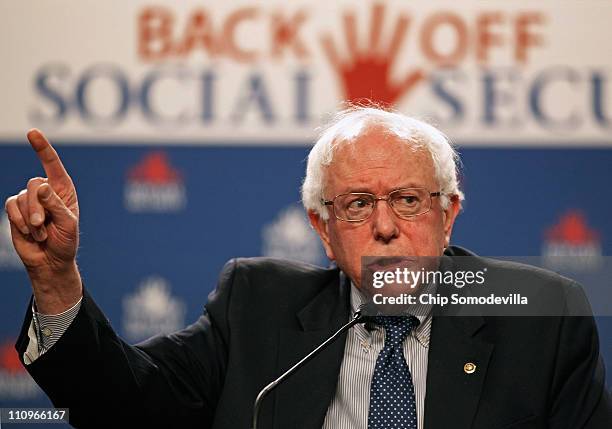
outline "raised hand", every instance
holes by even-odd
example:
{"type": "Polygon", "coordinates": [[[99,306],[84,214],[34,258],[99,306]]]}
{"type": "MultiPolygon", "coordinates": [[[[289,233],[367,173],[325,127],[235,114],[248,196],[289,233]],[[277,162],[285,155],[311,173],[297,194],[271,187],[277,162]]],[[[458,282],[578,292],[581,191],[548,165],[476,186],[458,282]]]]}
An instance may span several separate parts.
{"type": "Polygon", "coordinates": [[[385,5],[376,3],[372,8],[368,48],[363,49],[358,46],[355,16],[348,13],[344,15],[344,33],[350,57],[342,60],[330,35],[324,35],[321,41],[324,50],[342,85],[346,101],[357,102],[365,99],[374,101],[380,104],[392,106],[421,80],[426,76],[419,68],[406,74],[404,78],[398,82],[391,82],[391,71],[396,60],[409,23],[408,18],[404,15],[400,15],[397,19],[390,42],[386,48],[380,48],[380,37],[383,27],[385,5]]]}
{"type": "Polygon", "coordinates": [[[56,314],[70,308],[82,296],[82,286],[76,263],[76,254],[78,246],[78,229],[79,211],[76,190],[56,151],[40,131],[34,129],[28,132],[27,136],[43,167],[47,177],[36,177],[29,180],[26,188],[6,200],[5,209],[10,221],[13,244],[26,269],[31,280],[38,310],[48,314],[56,314]]]}

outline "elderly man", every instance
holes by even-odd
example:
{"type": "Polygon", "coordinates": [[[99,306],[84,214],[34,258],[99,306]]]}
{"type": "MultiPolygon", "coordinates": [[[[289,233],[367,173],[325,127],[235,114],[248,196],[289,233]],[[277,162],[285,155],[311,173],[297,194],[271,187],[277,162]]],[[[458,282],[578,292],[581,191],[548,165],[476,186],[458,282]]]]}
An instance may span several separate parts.
{"type": "MultiPolygon", "coordinates": [[[[339,113],[324,131],[310,153],[303,189],[303,203],[334,267],[326,269],[283,260],[257,258],[228,261],[202,315],[196,323],[175,334],[156,337],[132,347],[117,337],[108,321],[82,284],[75,260],[78,244],[78,205],[75,189],[57,154],[40,132],[33,130],[27,135],[48,176],[29,180],[27,189],[6,201],[15,246],[30,275],[34,298],[16,346],[27,369],[56,405],[70,408],[71,422],[77,427],[121,426],[120,419],[138,422],[138,426],[248,428],[252,405],[258,391],[348,321],[363,301],[362,256],[398,256],[441,257],[452,266],[468,251],[448,245],[463,196],[457,182],[457,156],[445,136],[434,127],[403,115],[373,108],[353,108],[339,113]]],[[[610,428],[610,403],[605,388],[596,330],[591,316],[567,317],[567,295],[582,296],[577,284],[542,270],[485,262],[511,283],[553,298],[558,314],[541,317],[453,316],[447,309],[431,304],[418,307],[417,314],[378,318],[375,324],[355,326],[282,385],[262,404],[260,427],[291,428],[410,428],[414,429],[479,428],[610,428]]]]}

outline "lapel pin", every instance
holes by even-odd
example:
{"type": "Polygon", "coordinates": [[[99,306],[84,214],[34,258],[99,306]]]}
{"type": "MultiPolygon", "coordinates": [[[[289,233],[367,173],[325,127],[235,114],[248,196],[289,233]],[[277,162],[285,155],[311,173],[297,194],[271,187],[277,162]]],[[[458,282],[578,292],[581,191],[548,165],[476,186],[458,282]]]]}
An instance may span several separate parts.
{"type": "Polygon", "coordinates": [[[476,364],[472,363],[473,362],[468,362],[467,364],[466,362],[463,368],[465,373],[467,374],[471,374],[475,372],[476,370],[476,364]]]}

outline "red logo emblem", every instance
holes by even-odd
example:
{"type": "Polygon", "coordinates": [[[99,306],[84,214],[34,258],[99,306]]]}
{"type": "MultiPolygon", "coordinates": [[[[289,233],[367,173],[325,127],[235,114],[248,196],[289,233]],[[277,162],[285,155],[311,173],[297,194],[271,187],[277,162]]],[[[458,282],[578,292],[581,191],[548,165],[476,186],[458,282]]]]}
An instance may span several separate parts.
{"type": "Polygon", "coordinates": [[[331,36],[327,35],[323,36],[321,42],[325,53],[340,81],[344,94],[344,100],[351,102],[359,102],[365,100],[370,100],[376,103],[388,106],[394,105],[414,88],[417,83],[424,79],[425,73],[420,69],[416,69],[407,73],[399,82],[394,82],[391,78],[391,73],[409,24],[409,17],[400,13],[395,22],[391,38],[386,46],[381,46],[380,38],[384,22],[385,6],[381,4],[376,4],[372,6],[368,47],[359,46],[357,39],[356,17],[353,13],[344,13],[344,34],[349,54],[348,58],[341,58],[331,36]]]}
{"type": "Polygon", "coordinates": [[[584,214],[577,210],[572,210],[563,215],[558,223],[547,230],[545,234],[548,241],[558,243],[564,243],[572,245],[580,245],[593,243],[599,241],[599,234],[588,227],[584,214]]]}
{"type": "Polygon", "coordinates": [[[179,172],[171,166],[165,153],[160,151],[156,151],[146,155],[142,161],[134,167],[131,170],[128,174],[130,180],[141,183],[158,184],[176,183],[181,181],[181,176],[179,172]]]}
{"type": "Polygon", "coordinates": [[[547,267],[554,269],[577,271],[596,270],[602,265],[603,261],[600,237],[598,233],[589,227],[583,213],[578,210],[570,210],[562,216],[557,224],[549,228],[545,233],[545,242],[542,249],[543,261],[547,267]]]}
{"type": "Polygon", "coordinates": [[[22,364],[19,359],[18,354],[14,347],[12,343],[8,341],[0,345],[0,368],[4,371],[9,373],[14,374],[25,372],[25,370],[22,364]]]}
{"type": "Polygon", "coordinates": [[[166,154],[161,151],[154,151],[145,155],[141,161],[128,171],[127,175],[128,181],[124,190],[124,200],[127,210],[134,212],[169,212],[181,210],[185,207],[187,200],[182,175],[179,171],[172,167],[166,154]]]}

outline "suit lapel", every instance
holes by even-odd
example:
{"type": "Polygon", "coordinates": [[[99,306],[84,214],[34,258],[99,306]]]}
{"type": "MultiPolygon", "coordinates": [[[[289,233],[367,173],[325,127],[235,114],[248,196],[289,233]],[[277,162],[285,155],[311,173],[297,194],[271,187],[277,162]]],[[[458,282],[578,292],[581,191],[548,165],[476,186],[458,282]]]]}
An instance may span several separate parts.
{"type": "MultiPolygon", "coordinates": [[[[485,319],[479,314],[459,315],[461,309],[455,305],[441,307],[434,307],[428,363],[427,381],[425,405],[425,429],[445,429],[449,427],[470,428],[477,409],[489,362],[494,346],[481,337],[482,329],[485,325],[485,319]],[[471,372],[470,364],[475,365],[475,370],[471,372]]],[[[448,297],[453,293],[469,294],[468,290],[461,290],[446,286],[437,292],[448,297]]],[[[454,269],[453,263],[445,258],[442,269],[454,269]]]]}
{"type": "MultiPolygon", "coordinates": [[[[274,427],[280,429],[294,427],[319,429],[322,425],[326,412],[335,392],[346,340],[346,333],[297,372],[276,390],[274,427]]],[[[284,372],[335,332],[339,327],[348,322],[350,311],[350,284],[342,273],[319,292],[310,303],[296,314],[300,329],[281,329],[279,338],[278,375],[284,372]]]]}
{"type": "MultiPolygon", "coordinates": [[[[425,429],[446,429],[450,427],[470,428],[476,412],[489,362],[494,346],[480,335],[486,321],[481,315],[475,314],[457,316],[458,306],[437,307],[434,310],[430,343],[425,410],[425,429]],[[475,371],[469,375],[464,366],[469,363],[476,365],[475,371]]],[[[329,405],[335,392],[346,340],[344,335],[280,386],[274,394],[274,428],[281,429],[296,427],[307,429],[319,429],[322,425],[329,405]]],[[[350,312],[350,284],[342,274],[326,286],[296,315],[299,325],[299,329],[282,329],[279,333],[279,350],[277,366],[278,375],[284,372],[336,331],[342,325],[348,321],[350,312]]],[[[446,287],[438,292],[445,295],[458,292],[463,293],[468,291],[446,287]]],[[[449,264],[449,259],[445,258],[444,263],[449,264]]]]}

